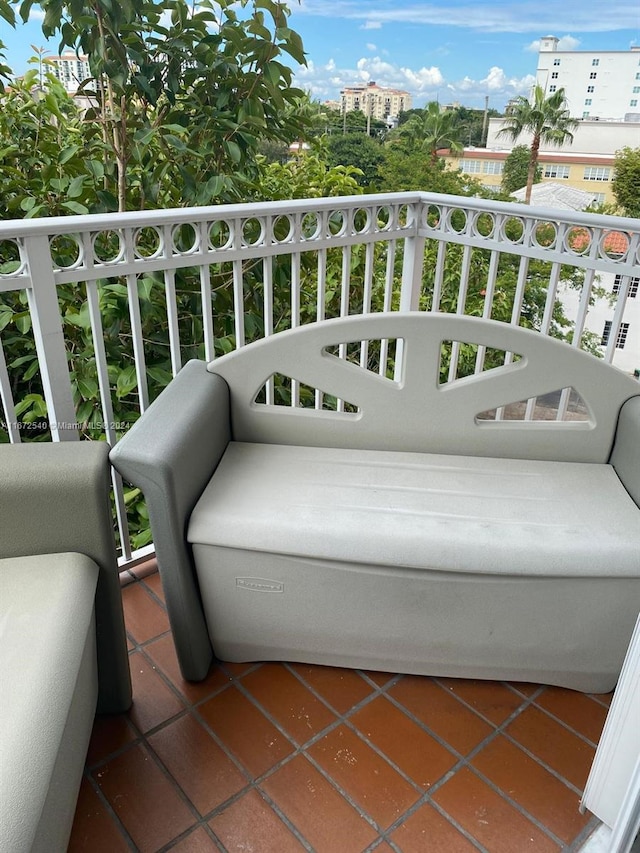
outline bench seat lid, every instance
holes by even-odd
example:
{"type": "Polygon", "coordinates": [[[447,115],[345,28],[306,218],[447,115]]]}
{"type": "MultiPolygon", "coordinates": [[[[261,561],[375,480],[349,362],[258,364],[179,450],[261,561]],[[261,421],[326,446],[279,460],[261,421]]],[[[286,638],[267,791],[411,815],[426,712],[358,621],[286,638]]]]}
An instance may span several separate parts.
{"type": "Polygon", "coordinates": [[[386,451],[375,451],[231,442],[192,514],[187,534],[190,543],[374,565],[508,575],[640,577],[640,513],[609,464],[553,462],[386,451]]]}

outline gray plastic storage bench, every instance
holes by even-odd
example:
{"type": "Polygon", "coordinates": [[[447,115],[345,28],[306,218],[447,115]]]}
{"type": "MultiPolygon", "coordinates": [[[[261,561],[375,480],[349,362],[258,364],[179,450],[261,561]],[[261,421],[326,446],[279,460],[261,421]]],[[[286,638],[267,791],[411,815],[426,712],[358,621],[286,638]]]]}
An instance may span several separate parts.
{"type": "Polygon", "coordinates": [[[109,497],[110,473],[107,447],[104,443],[66,442],[62,444],[0,445],[0,622],[2,629],[0,648],[0,850],[7,853],[64,853],[67,847],[95,712],[113,713],[127,710],[131,703],[131,684],[109,497]]]}
{"type": "Polygon", "coordinates": [[[212,654],[229,661],[280,659],[420,674],[545,682],[587,691],[608,691],[614,687],[640,606],[640,387],[634,380],[593,357],[534,332],[476,318],[414,313],[360,316],[308,325],[252,344],[209,364],[190,362],[111,452],[115,468],[145,491],[177,651],[184,676],[195,681],[205,676],[212,654]],[[479,420],[479,413],[563,388],[574,388],[589,407],[586,422],[479,420]],[[439,384],[442,342],[467,342],[516,354],[512,362],[476,376],[439,384]],[[341,411],[266,405],[260,392],[274,374],[288,377],[351,404],[341,411]],[[394,379],[383,377],[338,356],[340,343],[393,340],[398,349],[394,379]]]}

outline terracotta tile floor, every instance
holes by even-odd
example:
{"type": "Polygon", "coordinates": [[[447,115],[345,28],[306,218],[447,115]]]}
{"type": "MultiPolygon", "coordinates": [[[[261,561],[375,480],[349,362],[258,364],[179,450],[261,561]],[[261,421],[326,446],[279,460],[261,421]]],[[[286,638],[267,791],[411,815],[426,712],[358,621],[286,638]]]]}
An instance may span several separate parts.
{"type": "Polygon", "coordinates": [[[598,822],[590,815],[579,815],[578,803],[611,698],[534,685],[427,678],[292,664],[217,664],[203,683],[189,685],[179,677],[158,574],[151,574],[123,588],[134,689],[134,706],[129,714],[96,720],[69,851],[148,851],[274,853],[360,853],[365,851],[415,853],[540,853],[578,850],[598,822]]]}

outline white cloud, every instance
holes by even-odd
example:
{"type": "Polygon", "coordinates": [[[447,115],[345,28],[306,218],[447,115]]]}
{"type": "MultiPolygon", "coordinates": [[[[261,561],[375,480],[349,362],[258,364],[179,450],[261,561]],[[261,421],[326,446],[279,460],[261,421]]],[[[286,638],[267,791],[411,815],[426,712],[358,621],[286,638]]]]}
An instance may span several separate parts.
{"type": "Polygon", "coordinates": [[[317,65],[310,60],[307,68],[301,67],[296,71],[297,83],[310,92],[312,96],[321,100],[336,98],[340,89],[346,86],[360,85],[374,80],[381,86],[408,90],[414,99],[414,106],[422,106],[428,101],[438,99],[442,101],[444,92],[448,101],[459,101],[468,106],[481,106],[488,94],[492,106],[502,108],[509,99],[519,94],[528,95],[536,79],[532,74],[521,77],[510,76],[499,66],[490,67],[483,78],[477,80],[467,76],[457,80],[447,80],[438,66],[413,68],[389,63],[379,56],[359,58],[355,67],[339,68],[333,59],[324,65],[317,65]]]}
{"type": "Polygon", "coordinates": [[[382,24],[380,21],[368,20],[362,25],[361,25],[360,29],[367,30],[376,30],[382,28],[382,24]]]}
{"type": "Polygon", "coordinates": [[[372,43],[367,43],[366,46],[367,49],[373,52],[378,50],[376,44],[372,43]]]}
{"type": "Polygon", "coordinates": [[[433,66],[430,68],[422,68],[416,71],[406,68],[400,69],[407,81],[408,87],[420,93],[443,85],[444,81],[443,75],[438,67],[433,66]]]}
{"type": "MultiPolygon", "coordinates": [[[[567,34],[567,35],[560,37],[558,41],[558,50],[573,50],[577,49],[581,42],[579,39],[567,34]]],[[[526,46],[525,50],[531,52],[537,53],[540,48],[541,39],[536,39],[526,46]]]]}
{"type": "Polygon", "coordinates": [[[485,77],[477,81],[467,76],[446,86],[454,98],[464,95],[465,101],[472,100],[477,101],[485,96],[489,95],[493,104],[500,104],[517,95],[528,95],[535,82],[535,75],[526,75],[520,78],[508,76],[503,69],[497,66],[492,66],[485,77]]]}

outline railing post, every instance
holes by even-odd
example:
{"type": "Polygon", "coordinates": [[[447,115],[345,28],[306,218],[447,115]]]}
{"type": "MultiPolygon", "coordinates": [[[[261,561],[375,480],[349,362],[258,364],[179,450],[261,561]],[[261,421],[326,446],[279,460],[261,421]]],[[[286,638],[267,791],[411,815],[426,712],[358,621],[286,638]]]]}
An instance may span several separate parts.
{"type": "MultiPolygon", "coordinates": [[[[403,264],[400,297],[398,312],[402,313],[419,310],[420,297],[422,288],[422,279],[424,264],[425,238],[417,235],[419,229],[424,203],[415,203],[408,206],[408,215],[412,217],[416,235],[404,238],[403,264]]],[[[400,381],[403,372],[404,352],[404,340],[398,340],[396,346],[396,353],[394,375],[396,381],[400,381]]]]}
{"type": "Polygon", "coordinates": [[[39,362],[52,439],[57,441],[78,439],[76,417],[56,286],[47,236],[25,237],[24,245],[31,286],[26,290],[32,321],[34,338],[39,362]]]}
{"type": "Polygon", "coordinates": [[[7,369],[4,352],[0,341],[0,399],[6,420],[6,431],[8,432],[11,443],[19,443],[21,439],[17,421],[11,389],[11,385],[7,369]]]}
{"type": "Polygon", "coordinates": [[[424,204],[416,202],[408,206],[408,213],[415,228],[415,236],[406,237],[404,241],[403,262],[399,312],[405,312],[418,310],[422,286],[422,278],[424,263],[425,237],[417,236],[419,229],[424,204]]]}

